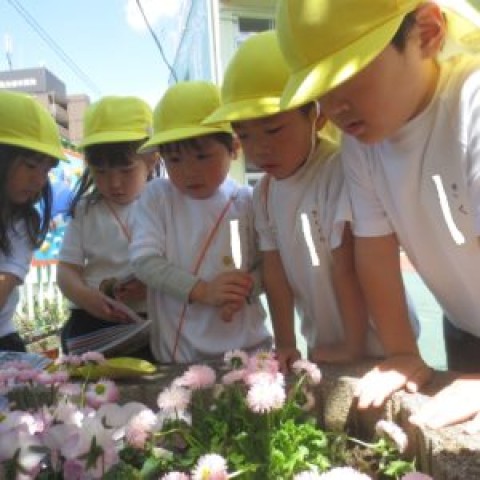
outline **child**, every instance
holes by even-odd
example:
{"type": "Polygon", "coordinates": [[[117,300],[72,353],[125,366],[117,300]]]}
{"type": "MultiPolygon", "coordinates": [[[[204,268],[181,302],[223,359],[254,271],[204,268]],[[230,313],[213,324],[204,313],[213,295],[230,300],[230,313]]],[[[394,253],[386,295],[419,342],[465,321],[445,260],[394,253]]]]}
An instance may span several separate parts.
{"type": "MultiPolygon", "coordinates": [[[[81,353],[87,350],[94,350],[112,340],[115,330],[103,330],[130,321],[123,310],[116,308],[110,297],[125,303],[133,310],[142,316],[146,311],[146,290],[143,284],[135,278],[125,281],[132,272],[128,257],[128,247],[132,234],[129,223],[133,207],[155,166],[156,160],[153,155],[137,153],[137,149],[148,137],[151,129],[152,113],[148,105],[137,97],[121,97],[109,96],[101,99],[87,109],[84,120],[84,138],[81,146],[84,150],[87,167],[80,181],[71,206],[72,218],[67,228],[59,257],[58,284],[64,294],[73,304],[70,316],[62,331],[62,346],[67,353],[81,353]]],[[[133,340],[121,353],[148,359],[150,353],[133,340]]],[[[144,345],[149,340],[144,337],[144,345]]]]}
{"type": "Polygon", "coordinates": [[[288,79],[289,71],[280,51],[274,31],[254,35],[241,44],[227,68],[222,89],[222,106],[207,119],[206,124],[218,121],[230,121],[242,145],[246,158],[268,174],[257,184],[254,194],[256,226],[260,237],[260,244],[263,255],[263,279],[274,326],[276,353],[284,370],[298,357],[294,329],[294,304],[300,316],[303,334],[307,341],[309,356],[315,361],[348,362],[367,354],[379,356],[382,352],[374,333],[368,326],[368,317],[353,264],[352,236],[349,224],[350,210],[343,187],[343,173],[335,144],[317,136],[317,132],[325,127],[325,119],[314,102],[283,112],[279,106],[282,91],[288,79]],[[255,67],[256,75],[252,77],[251,70],[255,67]]]}
{"type": "Polygon", "coordinates": [[[479,148],[480,60],[458,52],[465,47],[479,48],[479,14],[462,1],[448,2],[449,7],[441,8],[442,2],[371,0],[338,2],[331,0],[281,0],[278,12],[278,34],[283,52],[293,72],[283,98],[286,105],[319,98],[322,111],[345,132],[342,156],[353,206],[357,262],[364,291],[389,359],[362,380],[359,391],[359,407],[378,406],[395,390],[404,387],[414,391],[428,379],[429,371],[421,359],[408,322],[402,294],[397,239],[448,316],[448,327],[461,335],[460,348],[454,351],[455,339],[446,338],[449,368],[478,372],[470,377],[462,377],[430,403],[416,419],[434,427],[464,419],[480,410],[478,395],[480,388],[480,296],[477,291],[480,280],[480,252],[478,241],[480,230],[479,148]],[[441,62],[438,57],[442,50],[445,56],[456,48],[457,55],[441,62]],[[463,399],[477,399],[474,404],[463,399]]]}
{"type": "Polygon", "coordinates": [[[176,362],[183,363],[222,358],[226,351],[234,349],[254,350],[271,347],[271,338],[265,326],[265,314],[253,285],[257,257],[250,189],[239,185],[227,176],[231,162],[236,156],[237,147],[227,124],[214,127],[201,126],[201,122],[219,106],[219,91],[213,84],[206,82],[183,82],[169,88],[154,111],[154,136],[142,149],[159,146],[169,179],[156,179],[148,185],[136,209],[136,220],[130,252],[136,275],[149,286],[149,316],[152,320],[152,350],[158,362],[176,362]]]}
{"type": "Polygon", "coordinates": [[[58,164],[58,159],[65,159],[56,125],[50,114],[34,99],[27,95],[5,91],[0,91],[0,220],[0,350],[25,352],[25,344],[14,327],[13,318],[18,300],[17,286],[22,283],[28,271],[34,249],[40,246],[47,233],[51,214],[51,192],[48,176],[49,170],[58,164]],[[42,202],[44,215],[41,218],[35,206],[38,201],[42,202]]]}

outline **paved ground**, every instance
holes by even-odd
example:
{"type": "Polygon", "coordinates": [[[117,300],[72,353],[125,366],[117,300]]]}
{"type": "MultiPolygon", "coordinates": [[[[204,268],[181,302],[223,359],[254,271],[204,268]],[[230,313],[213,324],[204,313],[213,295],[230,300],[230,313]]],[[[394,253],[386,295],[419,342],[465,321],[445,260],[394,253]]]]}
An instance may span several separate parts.
{"type": "Polygon", "coordinates": [[[442,370],[446,369],[445,349],[444,345],[442,329],[442,313],[438,304],[430,292],[409,262],[407,258],[402,255],[402,270],[405,284],[408,291],[412,298],[420,318],[421,330],[419,341],[420,350],[425,361],[432,367],[442,370]]]}

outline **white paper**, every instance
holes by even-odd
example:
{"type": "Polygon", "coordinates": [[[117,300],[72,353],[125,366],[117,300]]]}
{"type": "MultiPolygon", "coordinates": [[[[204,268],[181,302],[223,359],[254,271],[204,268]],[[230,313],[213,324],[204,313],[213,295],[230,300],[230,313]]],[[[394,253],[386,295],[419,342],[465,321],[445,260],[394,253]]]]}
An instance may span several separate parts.
{"type": "Polygon", "coordinates": [[[134,323],[144,323],[146,320],[140,316],[126,305],[123,303],[113,299],[109,297],[107,297],[108,302],[111,304],[114,309],[123,313],[127,315],[130,320],[134,323]]]}

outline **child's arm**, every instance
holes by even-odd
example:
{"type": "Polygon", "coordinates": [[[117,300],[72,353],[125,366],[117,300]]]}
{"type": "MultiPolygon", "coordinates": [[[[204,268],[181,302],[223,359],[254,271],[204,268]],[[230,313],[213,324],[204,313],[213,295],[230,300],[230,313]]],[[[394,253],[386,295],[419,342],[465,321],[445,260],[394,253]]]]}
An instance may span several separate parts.
{"type": "Polygon", "coordinates": [[[59,262],[57,274],[57,279],[58,285],[64,295],[77,306],[85,310],[95,317],[108,321],[123,323],[124,322],[130,322],[129,318],[124,313],[114,309],[108,297],[99,290],[91,287],[86,284],[83,279],[83,269],[81,266],[63,262],[59,262]]]}
{"type": "Polygon", "coordinates": [[[236,270],[222,273],[210,281],[204,280],[176,266],[158,254],[133,260],[132,265],[138,278],[150,287],[164,292],[176,298],[180,301],[194,303],[200,303],[217,307],[230,302],[243,304],[252,287],[253,281],[248,273],[236,270]]]}
{"type": "Polygon", "coordinates": [[[253,285],[253,279],[248,273],[238,270],[220,273],[215,278],[210,281],[199,279],[191,291],[189,297],[191,303],[195,302],[213,306],[220,307],[226,304],[232,304],[241,305],[245,304],[246,300],[249,295],[253,285]]]}
{"type": "Polygon", "coordinates": [[[348,221],[344,229],[341,245],[332,251],[333,260],[332,271],[332,277],[343,322],[344,341],[338,345],[320,346],[312,353],[312,361],[319,362],[343,363],[353,361],[363,356],[365,352],[365,347],[368,324],[368,315],[363,295],[355,268],[353,235],[348,221]]]}
{"type": "Polygon", "coordinates": [[[466,426],[465,430],[469,433],[478,433],[480,430],[480,374],[473,374],[471,375],[463,375],[459,377],[433,397],[432,399],[422,405],[419,411],[414,413],[410,418],[411,422],[418,425],[424,425],[430,428],[439,428],[468,420],[473,418],[472,422],[466,426]]]}
{"type": "Polygon", "coordinates": [[[357,271],[368,308],[376,324],[379,336],[388,359],[367,374],[360,382],[358,390],[359,408],[366,408],[370,406],[379,406],[394,392],[405,387],[411,391],[415,391],[430,378],[431,372],[421,358],[408,316],[404,287],[401,275],[398,243],[394,234],[379,237],[355,237],[355,254],[357,271]]]}
{"type": "Polygon", "coordinates": [[[0,272],[0,311],[2,310],[10,295],[16,286],[20,284],[18,277],[8,272],[0,272]]]}
{"type": "Polygon", "coordinates": [[[288,371],[292,363],[300,357],[299,351],[297,350],[294,326],[294,297],[286,276],[278,250],[263,251],[262,276],[273,326],[274,333],[276,354],[282,371],[288,371]]]}

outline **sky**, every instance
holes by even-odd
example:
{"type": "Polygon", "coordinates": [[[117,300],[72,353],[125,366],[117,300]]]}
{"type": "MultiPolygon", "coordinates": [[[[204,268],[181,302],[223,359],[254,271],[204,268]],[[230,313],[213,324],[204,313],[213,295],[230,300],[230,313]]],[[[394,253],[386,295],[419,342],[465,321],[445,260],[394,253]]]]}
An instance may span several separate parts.
{"type": "MultiPolygon", "coordinates": [[[[9,50],[13,70],[44,66],[66,84],[67,94],[85,93],[94,101],[104,95],[137,95],[153,106],[160,98],[165,90],[168,80],[168,70],[150,33],[146,27],[135,0],[0,0],[0,70],[9,70],[7,54],[9,50]],[[42,38],[17,10],[25,11],[49,36],[91,81],[86,81],[72,70],[53,49],[42,38]]],[[[140,0],[151,25],[162,45],[169,61],[173,60],[176,39],[178,35],[178,16],[184,0],[140,0]]]]}

